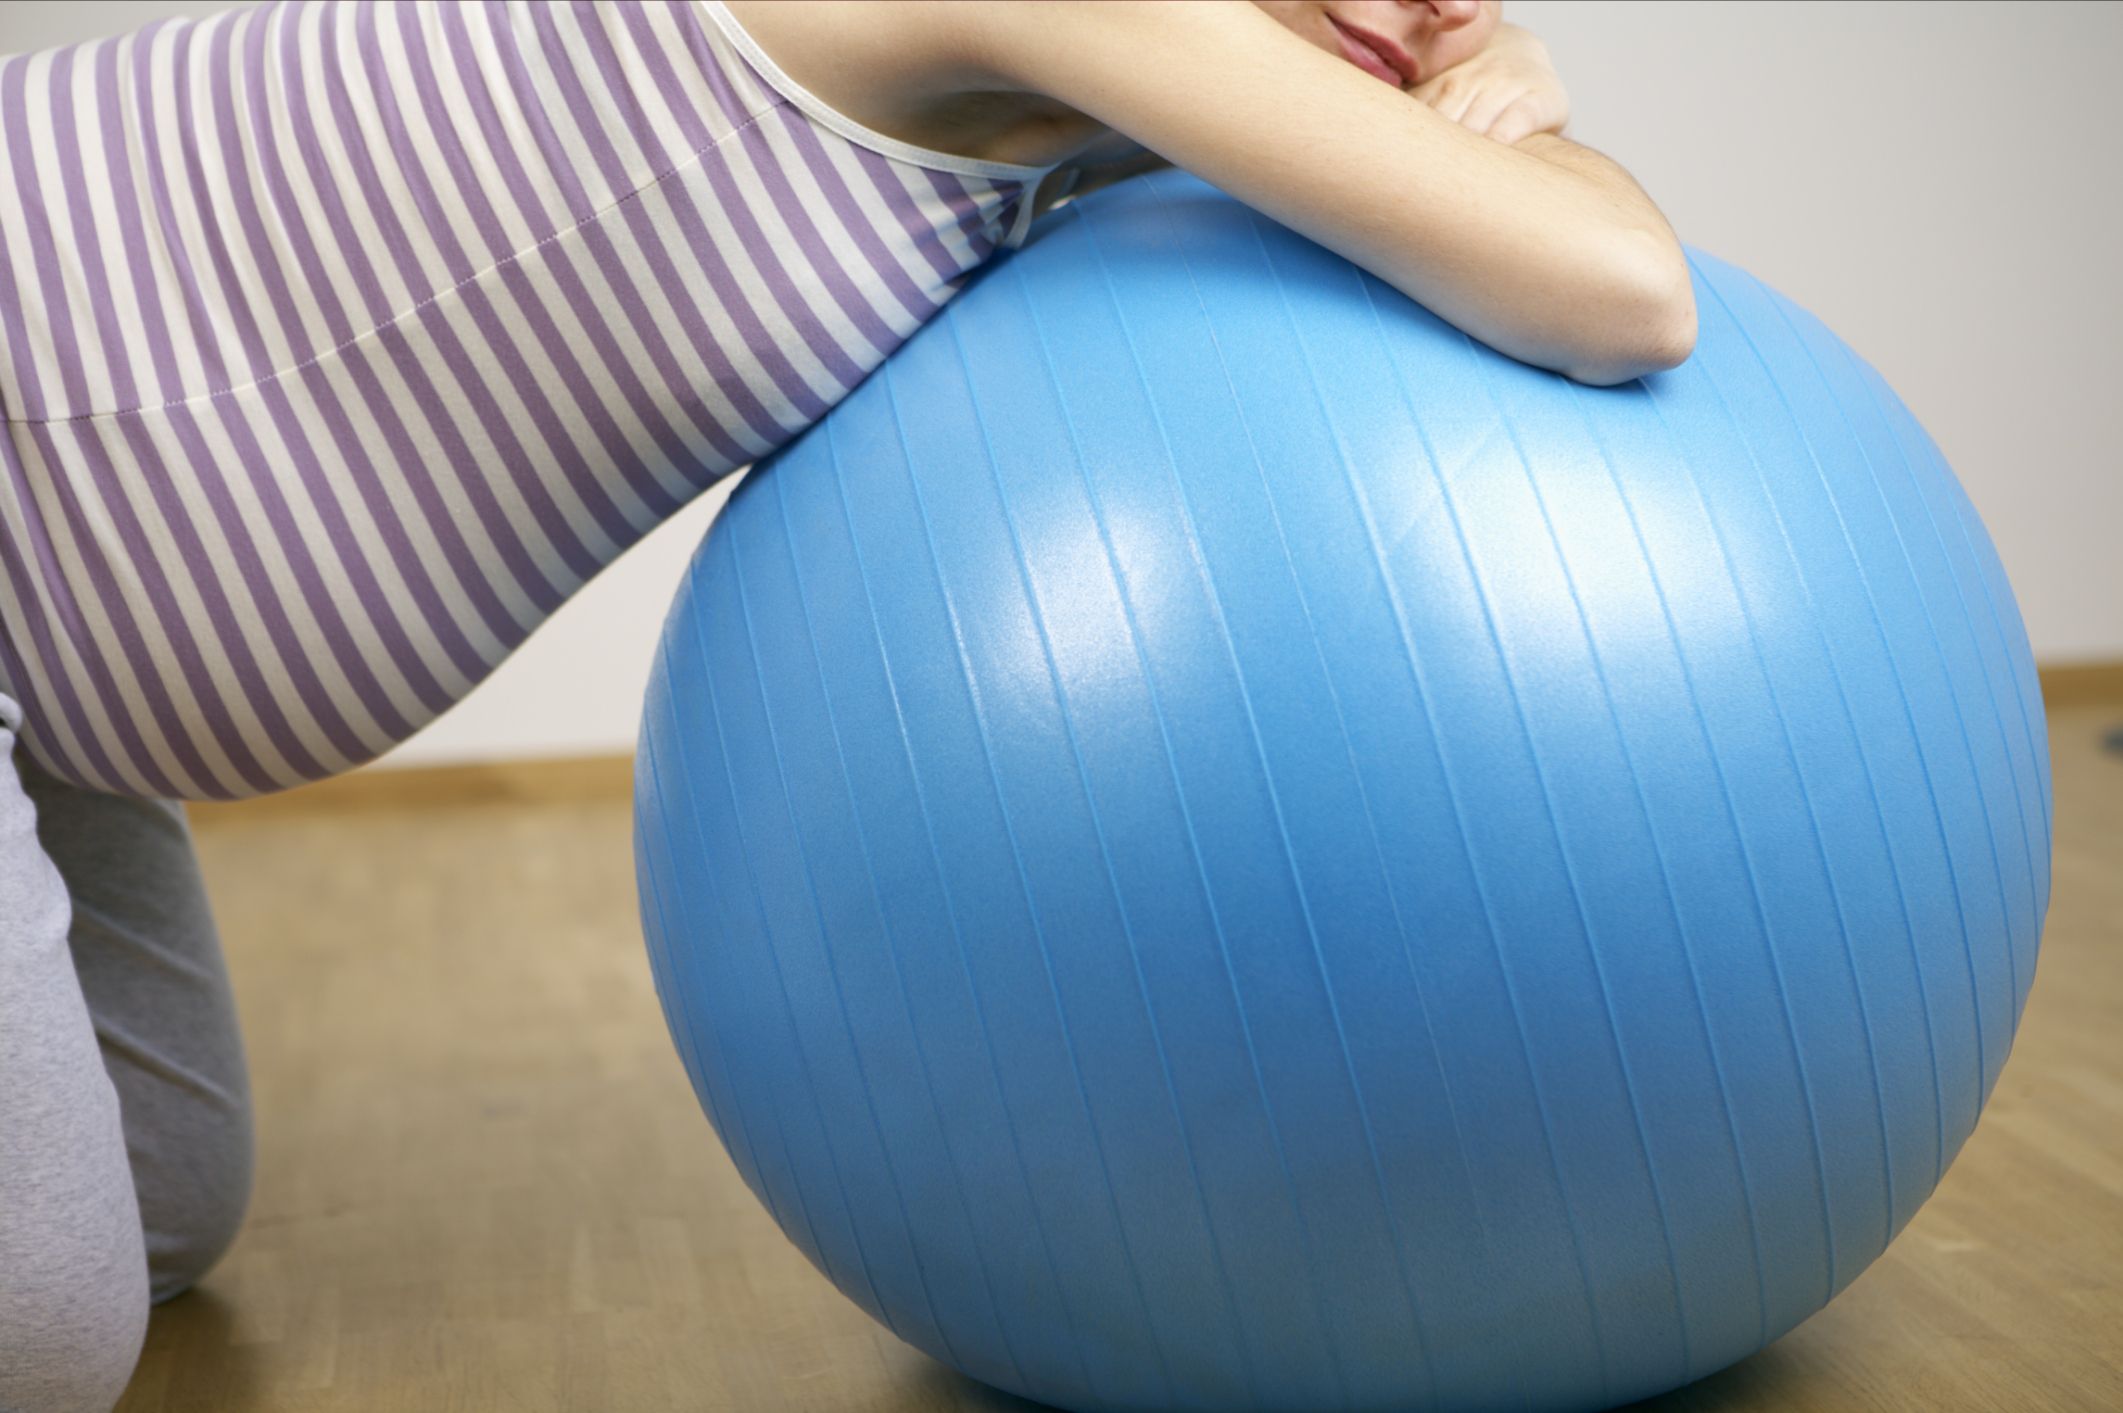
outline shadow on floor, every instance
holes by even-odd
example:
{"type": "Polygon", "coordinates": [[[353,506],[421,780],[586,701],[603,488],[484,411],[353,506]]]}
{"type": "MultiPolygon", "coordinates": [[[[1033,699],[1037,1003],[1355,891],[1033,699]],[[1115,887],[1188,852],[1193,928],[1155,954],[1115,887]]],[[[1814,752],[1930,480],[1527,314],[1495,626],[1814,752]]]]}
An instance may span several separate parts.
{"type": "MultiPolygon", "coordinates": [[[[1805,1401],[1798,1393],[1810,1376],[1802,1360],[1779,1343],[1705,1378],[1662,1395],[1629,1405],[1615,1413],[1710,1413],[1726,1407],[1765,1408],[1802,1405],[1805,1401]]],[[[985,1386],[939,1363],[927,1362],[906,1380],[904,1387],[910,1406],[950,1410],[954,1413],[1061,1413],[1055,1409],[985,1386]]]]}
{"type": "Polygon", "coordinates": [[[958,1413],[1062,1413],[1048,1405],[1033,1402],[980,1383],[940,1363],[925,1361],[904,1382],[909,1407],[933,1408],[958,1413]]]}

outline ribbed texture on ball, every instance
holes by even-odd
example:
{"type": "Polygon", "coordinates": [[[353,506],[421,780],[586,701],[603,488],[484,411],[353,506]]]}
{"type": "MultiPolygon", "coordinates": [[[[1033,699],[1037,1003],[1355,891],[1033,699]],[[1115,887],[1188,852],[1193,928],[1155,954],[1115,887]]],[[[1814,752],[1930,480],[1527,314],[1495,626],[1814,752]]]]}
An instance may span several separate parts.
{"type": "Polygon", "coordinates": [[[1497,356],[1345,261],[1190,177],[1166,172],[1060,208],[803,438],[748,475],[695,559],[664,631],[637,759],[637,852],[645,926],[666,1015],[700,1100],[746,1181],[817,1268],[903,1339],[982,1380],[1072,1410],[1593,1408],[1654,1393],[1731,1363],[1812,1314],[1874,1259],[1933,1189],[1998,1077],[2032,978],[2049,885],[2049,781],[2042,704],[2022,622],[1991,542],[1939,451],[1879,376],[1816,320],[1738,269],[1691,251],[1702,333],[1689,363],[1626,388],[1591,389],[1497,356]]]}

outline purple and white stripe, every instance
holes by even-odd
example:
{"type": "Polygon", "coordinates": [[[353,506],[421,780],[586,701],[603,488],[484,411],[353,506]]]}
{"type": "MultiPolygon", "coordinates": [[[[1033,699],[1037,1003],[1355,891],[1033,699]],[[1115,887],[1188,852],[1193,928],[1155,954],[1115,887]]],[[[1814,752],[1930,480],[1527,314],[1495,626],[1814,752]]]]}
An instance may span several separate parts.
{"type": "Polygon", "coordinates": [[[248,796],[307,782],[373,759],[467,693],[572,592],[706,486],[808,427],[951,297],[983,259],[1023,239],[1030,196],[1050,168],[975,161],[912,148],[854,124],[790,81],[717,3],[395,4],[291,1],[0,61],[0,688],[25,707],[24,748],[61,779],[115,793],[202,799],[248,796]]]}

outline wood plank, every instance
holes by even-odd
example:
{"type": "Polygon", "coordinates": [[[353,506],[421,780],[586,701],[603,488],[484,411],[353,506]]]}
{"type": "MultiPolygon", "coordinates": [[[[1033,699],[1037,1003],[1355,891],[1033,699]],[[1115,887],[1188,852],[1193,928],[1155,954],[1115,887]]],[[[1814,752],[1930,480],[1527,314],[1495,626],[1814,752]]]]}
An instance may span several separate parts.
{"type": "Polygon", "coordinates": [[[2093,661],[2049,664],[2039,667],[2038,672],[2045,705],[2051,711],[2087,706],[2123,707],[2123,660],[2093,661]]]}

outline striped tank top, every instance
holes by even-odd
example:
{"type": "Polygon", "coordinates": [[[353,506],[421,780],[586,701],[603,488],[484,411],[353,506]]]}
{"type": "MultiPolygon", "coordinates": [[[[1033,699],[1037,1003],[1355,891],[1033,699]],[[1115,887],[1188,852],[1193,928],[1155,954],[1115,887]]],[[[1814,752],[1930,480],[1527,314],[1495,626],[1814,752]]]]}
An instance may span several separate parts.
{"type": "Polygon", "coordinates": [[[954,294],[990,255],[1022,243],[1045,168],[972,159],[917,148],[856,124],[789,79],[720,3],[281,3],[0,61],[0,687],[24,707],[23,747],[51,774],[100,792],[198,799],[243,797],[318,779],[375,758],[467,694],[575,589],[698,493],[813,424],[954,294]]]}

